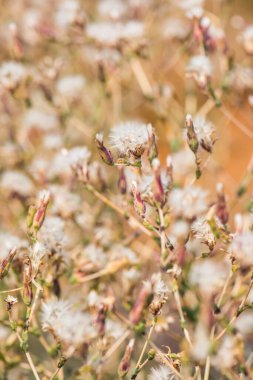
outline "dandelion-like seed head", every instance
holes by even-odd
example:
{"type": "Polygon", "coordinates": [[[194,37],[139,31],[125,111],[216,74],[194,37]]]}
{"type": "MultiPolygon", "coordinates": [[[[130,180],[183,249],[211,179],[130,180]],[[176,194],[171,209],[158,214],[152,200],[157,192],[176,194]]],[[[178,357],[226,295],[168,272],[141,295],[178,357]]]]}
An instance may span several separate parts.
{"type": "Polygon", "coordinates": [[[149,142],[150,136],[151,125],[133,121],[126,121],[128,122],[123,122],[119,124],[112,128],[111,132],[109,137],[111,142],[111,146],[119,151],[120,154],[127,156],[133,155],[138,158],[143,154],[149,142]]]}

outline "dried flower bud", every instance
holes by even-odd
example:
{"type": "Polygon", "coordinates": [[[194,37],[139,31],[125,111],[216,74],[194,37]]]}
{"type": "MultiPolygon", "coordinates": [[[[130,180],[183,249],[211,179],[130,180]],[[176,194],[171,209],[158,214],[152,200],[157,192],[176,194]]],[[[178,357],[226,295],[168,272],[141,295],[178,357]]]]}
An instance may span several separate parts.
{"type": "Polygon", "coordinates": [[[152,188],[152,190],[154,198],[155,201],[160,203],[163,204],[165,200],[165,196],[161,178],[161,173],[160,162],[158,158],[156,158],[152,161],[152,165],[154,172],[154,180],[152,188]]]}
{"type": "Polygon", "coordinates": [[[33,220],[33,225],[32,225],[35,232],[37,232],[41,227],[44,221],[47,207],[49,202],[50,197],[50,193],[47,191],[43,191],[40,195],[40,204],[36,212],[35,213],[33,220]]]}
{"type": "Polygon", "coordinates": [[[229,215],[228,213],[225,195],[224,192],[224,188],[222,183],[218,183],[216,187],[217,193],[216,213],[217,216],[222,223],[225,224],[228,222],[229,215]]]}
{"type": "Polygon", "coordinates": [[[124,355],[119,365],[118,370],[118,374],[120,379],[124,378],[126,376],[128,372],[130,367],[131,357],[133,351],[135,340],[133,339],[131,339],[126,347],[124,355]]]}
{"type": "Polygon", "coordinates": [[[104,336],[105,332],[105,324],[106,318],[107,306],[104,304],[100,304],[99,306],[97,315],[95,320],[95,324],[97,328],[99,336],[104,336]]]}
{"type": "Polygon", "coordinates": [[[154,129],[151,124],[148,124],[147,129],[148,129],[149,139],[148,157],[150,162],[152,162],[154,158],[156,158],[158,155],[158,150],[156,141],[156,137],[154,131],[154,129]]]}
{"type": "Polygon", "coordinates": [[[35,205],[31,205],[28,210],[27,218],[26,219],[26,224],[29,231],[31,227],[32,227],[34,218],[36,211],[36,207],[35,205]]]}
{"type": "Polygon", "coordinates": [[[23,273],[23,295],[22,293],[24,303],[28,306],[30,306],[32,302],[33,297],[32,286],[32,267],[31,263],[30,258],[27,257],[24,262],[23,273]]]}
{"type": "Polygon", "coordinates": [[[125,194],[127,190],[127,183],[125,174],[123,165],[118,167],[119,172],[118,187],[120,191],[121,194],[125,194]]]}
{"type": "Polygon", "coordinates": [[[185,121],[186,119],[187,137],[187,141],[190,148],[194,154],[196,154],[198,150],[199,145],[196,133],[194,129],[194,127],[192,117],[189,113],[188,115],[187,113],[185,121]]]}
{"type": "Polygon", "coordinates": [[[134,196],[134,206],[137,213],[139,215],[143,218],[145,217],[146,208],[145,204],[142,199],[141,196],[140,192],[138,191],[137,184],[134,180],[132,183],[132,192],[134,196]]]}
{"type": "Polygon", "coordinates": [[[97,133],[95,139],[100,156],[105,163],[109,165],[113,165],[114,162],[113,159],[111,152],[105,147],[103,140],[103,134],[101,133],[97,133]]]}
{"type": "Polygon", "coordinates": [[[170,186],[170,190],[172,188],[173,180],[173,167],[172,158],[171,156],[167,156],[166,161],[166,173],[169,179],[170,186]]]}
{"type": "Polygon", "coordinates": [[[10,250],[6,258],[1,261],[0,268],[0,279],[4,278],[7,275],[10,268],[10,266],[15,255],[16,255],[17,250],[18,249],[14,248],[10,250]]]}
{"type": "Polygon", "coordinates": [[[145,307],[148,305],[148,301],[151,294],[151,287],[149,288],[145,283],[142,288],[132,309],[129,316],[130,320],[130,322],[134,324],[138,324],[140,321],[144,312],[145,307]]]}
{"type": "Polygon", "coordinates": [[[18,302],[17,298],[14,297],[10,295],[8,295],[5,300],[5,301],[7,304],[7,310],[10,311],[11,311],[12,308],[14,304],[16,304],[18,302]]]}

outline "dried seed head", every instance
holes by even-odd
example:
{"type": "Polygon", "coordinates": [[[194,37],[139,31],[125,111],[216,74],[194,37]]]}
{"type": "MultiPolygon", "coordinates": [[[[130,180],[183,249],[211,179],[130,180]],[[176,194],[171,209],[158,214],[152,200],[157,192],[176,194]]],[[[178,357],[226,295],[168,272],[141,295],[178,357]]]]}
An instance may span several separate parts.
{"type": "Polygon", "coordinates": [[[148,146],[149,138],[150,140],[150,129],[149,125],[138,122],[131,121],[127,121],[119,124],[112,128],[110,135],[111,144],[113,148],[117,149],[119,153],[123,156],[129,157],[133,156],[139,159],[143,154],[145,150],[148,146]]]}

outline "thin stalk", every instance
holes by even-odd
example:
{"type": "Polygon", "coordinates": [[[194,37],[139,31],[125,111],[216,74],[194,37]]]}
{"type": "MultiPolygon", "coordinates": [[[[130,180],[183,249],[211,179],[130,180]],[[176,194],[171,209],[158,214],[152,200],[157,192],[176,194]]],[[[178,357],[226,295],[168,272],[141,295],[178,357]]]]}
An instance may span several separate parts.
{"type": "Polygon", "coordinates": [[[100,200],[109,207],[115,211],[120,215],[126,219],[131,228],[136,229],[134,228],[138,228],[144,233],[148,236],[152,237],[152,233],[144,227],[142,223],[141,223],[131,215],[130,215],[121,208],[116,205],[109,199],[99,192],[92,186],[90,184],[86,184],[85,186],[87,190],[91,192],[94,196],[100,200]]]}
{"type": "Polygon", "coordinates": [[[158,208],[159,217],[160,221],[160,232],[161,250],[161,260],[163,265],[166,259],[166,239],[165,230],[164,217],[163,212],[161,208],[158,208]]]}
{"type": "Polygon", "coordinates": [[[243,308],[246,302],[253,285],[253,279],[251,279],[247,292],[244,297],[236,312],[236,313],[232,318],[226,327],[226,328],[223,329],[218,336],[216,336],[215,340],[217,341],[223,337],[227,330],[228,326],[231,326],[237,318],[238,317],[237,313],[243,308]]]}
{"type": "Polygon", "coordinates": [[[156,324],[156,322],[157,321],[153,320],[152,325],[150,328],[148,335],[145,342],[139,358],[136,365],[136,368],[139,368],[140,365],[143,357],[145,353],[147,346],[151,338],[154,328],[156,324]]]}
{"type": "Polygon", "coordinates": [[[192,343],[191,340],[190,335],[186,327],[185,328],[186,321],[184,317],[184,316],[181,303],[180,297],[178,289],[175,289],[173,293],[174,293],[174,297],[176,302],[177,307],[180,319],[180,322],[186,339],[191,347],[192,347],[192,343]]]}

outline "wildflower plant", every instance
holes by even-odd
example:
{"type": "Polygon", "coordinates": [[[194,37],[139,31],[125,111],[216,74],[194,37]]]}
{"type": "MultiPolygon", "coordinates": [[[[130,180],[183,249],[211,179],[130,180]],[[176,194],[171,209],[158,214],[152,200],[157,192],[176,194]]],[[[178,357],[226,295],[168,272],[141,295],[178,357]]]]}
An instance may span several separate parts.
{"type": "Polygon", "coordinates": [[[115,379],[171,380],[252,379],[253,279],[253,169],[252,148],[253,132],[249,122],[252,112],[253,71],[250,65],[253,48],[252,26],[243,15],[236,15],[237,7],[230,1],[178,0],[169,1],[101,0],[92,2],[77,0],[55,0],[50,2],[6,2],[1,6],[0,119],[0,202],[1,212],[0,243],[0,379],[72,380],[115,379]]]}

